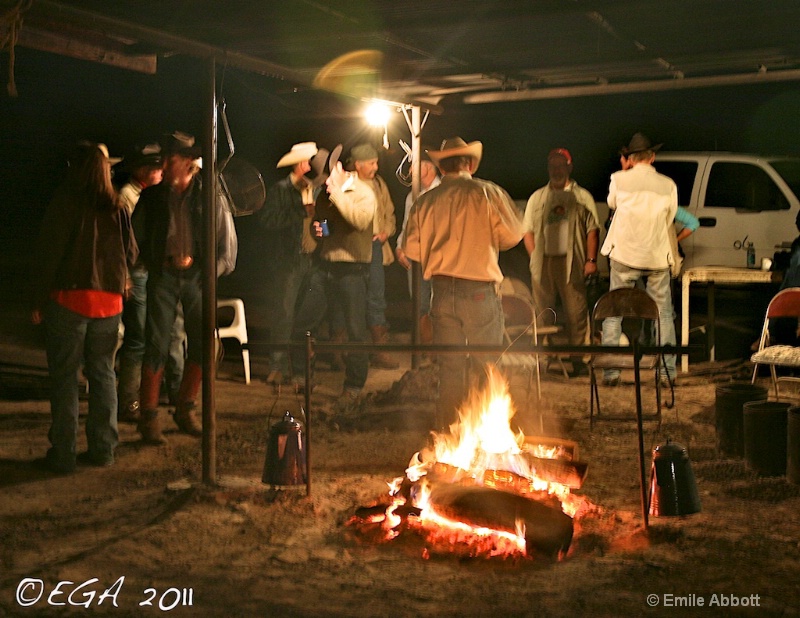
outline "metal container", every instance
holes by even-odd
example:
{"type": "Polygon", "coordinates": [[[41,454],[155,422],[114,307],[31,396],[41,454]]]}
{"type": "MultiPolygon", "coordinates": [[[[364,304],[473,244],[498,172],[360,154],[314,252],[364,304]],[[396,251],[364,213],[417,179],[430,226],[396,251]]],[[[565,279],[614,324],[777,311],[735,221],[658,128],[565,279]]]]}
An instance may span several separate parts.
{"type": "Polygon", "coordinates": [[[743,407],[744,448],[745,460],[747,467],[761,476],[781,476],[786,474],[787,464],[787,424],[788,410],[791,406],[790,402],[770,401],[747,402],[743,407]]]}
{"type": "Polygon", "coordinates": [[[796,485],[800,485],[800,407],[794,406],[789,408],[788,413],[787,436],[787,480],[796,485]]]}
{"type": "Polygon", "coordinates": [[[666,444],[657,446],[653,452],[650,488],[650,500],[649,513],[654,516],[679,516],[692,514],[701,511],[699,495],[687,451],[682,445],[672,442],[668,439],[666,444]]]}
{"type": "Polygon", "coordinates": [[[743,405],[749,402],[767,399],[768,392],[766,388],[746,382],[732,382],[717,386],[715,393],[715,425],[718,451],[724,456],[731,457],[744,457],[743,405]]]}
{"type": "Polygon", "coordinates": [[[282,420],[272,426],[269,431],[266,456],[262,478],[263,483],[275,486],[287,486],[302,485],[307,482],[306,446],[301,423],[295,419],[287,409],[282,420]]]}

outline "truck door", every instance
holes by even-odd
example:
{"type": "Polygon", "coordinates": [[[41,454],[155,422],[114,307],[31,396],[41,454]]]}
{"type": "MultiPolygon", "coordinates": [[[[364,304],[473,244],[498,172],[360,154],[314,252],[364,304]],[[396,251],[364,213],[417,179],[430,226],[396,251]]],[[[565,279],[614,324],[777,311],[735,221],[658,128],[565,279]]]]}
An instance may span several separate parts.
{"type": "Polygon", "coordinates": [[[752,242],[756,253],[756,265],[764,257],[771,258],[783,242],[790,243],[797,233],[789,201],[770,173],[775,171],[760,165],[756,162],[745,162],[721,160],[710,162],[708,171],[701,184],[699,205],[696,214],[703,225],[715,219],[714,227],[701,227],[693,236],[693,265],[720,265],[740,267],[747,267],[747,245],[752,242]]]}

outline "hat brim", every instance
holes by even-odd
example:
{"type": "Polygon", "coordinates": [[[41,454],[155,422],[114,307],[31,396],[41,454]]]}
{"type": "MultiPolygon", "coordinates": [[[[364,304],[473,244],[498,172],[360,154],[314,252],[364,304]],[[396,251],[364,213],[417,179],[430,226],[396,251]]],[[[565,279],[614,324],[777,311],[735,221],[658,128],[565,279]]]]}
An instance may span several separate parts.
{"type": "Polygon", "coordinates": [[[660,143],[646,148],[642,148],[630,149],[628,147],[624,147],[620,149],[620,155],[626,156],[637,153],[642,152],[649,151],[656,152],[661,149],[664,143],[660,143]]]}
{"type": "Polygon", "coordinates": [[[287,153],[281,158],[276,166],[278,168],[293,166],[304,161],[310,161],[319,150],[315,147],[311,147],[294,149],[287,153]]]}
{"type": "Polygon", "coordinates": [[[325,170],[325,165],[329,156],[329,151],[324,148],[320,148],[310,161],[311,171],[312,174],[311,179],[312,186],[317,187],[322,185],[327,179],[329,175],[325,170]]]}
{"type": "Polygon", "coordinates": [[[163,156],[168,157],[173,155],[177,155],[192,159],[199,159],[202,155],[202,147],[198,146],[191,146],[193,147],[178,148],[171,150],[165,152],[163,156]]]}
{"type": "Polygon", "coordinates": [[[438,167],[441,160],[448,158],[460,156],[468,156],[475,160],[473,171],[477,170],[482,157],[482,143],[479,141],[474,141],[465,145],[454,148],[436,151],[434,150],[427,150],[425,151],[433,163],[438,167]]]}

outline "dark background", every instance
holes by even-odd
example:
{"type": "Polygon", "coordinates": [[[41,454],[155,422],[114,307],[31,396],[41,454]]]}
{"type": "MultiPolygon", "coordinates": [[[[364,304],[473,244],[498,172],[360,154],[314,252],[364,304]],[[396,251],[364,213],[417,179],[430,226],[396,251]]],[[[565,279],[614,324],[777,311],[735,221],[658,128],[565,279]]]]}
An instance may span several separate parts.
{"type": "MultiPolygon", "coordinates": [[[[443,104],[445,113],[428,117],[421,139],[426,146],[437,147],[443,138],[457,135],[484,143],[484,157],[477,175],[503,185],[515,199],[525,199],[547,180],[545,162],[547,151],[556,146],[569,148],[574,158],[574,179],[604,201],[609,174],[618,167],[618,149],[640,130],[669,150],[725,150],[777,154],[799,154],[800,83],[788,83],[690,89],[662,92],[477,105],[443,104]]],[[[148,75],[17,47],[15,73],[19,97],[0,95],[0,236],[4,275],[23,281],[30,248],[46,203],[63,173],[66,154],[79,138],[107,142],[112,155],[122,155],[134,145],[156,140],[162,133],[178,129],[203,136],[208,64],[182,55],[160,59],[157,75],[148,75]]],[[[276,90],[274,81],[236,69],[217,69],[217,96],[225,101],[237,154],[259,168],[268,187],[286,172],[274,169],[277,161],[295,142],[312,141],[330,149],[338,142],[348,147],[366,139],[378,142],[381,134],[365,127],[362,104],[347,98],[285,86],[276,90]]],[[[264,293],[265,283],[260,277],[270,249],[262,244],[254,216],[236,218],[240,241],[240,258],[236,273],[220,284],[222,290],[253,300],[264,293]]],[[[412,141],[402,113],[394,113],[389,123],[390,150],[381,155],[381,172],[391,188],[400,225],[405,194],[409,191],[393,177],[402,155],[397,140],[412,141]]],[[[404,272],[395,264],[388,269],[389,300],[407,300],[404,272]]],[[[224,136],[220,136],[220,157],[227,153],[224,136]]],[[[751,310],[757,316],[762,311],[759,297],[751,310]]],[[[3,66],[0,77],[7,79],[7,66],[3,66]]]]}

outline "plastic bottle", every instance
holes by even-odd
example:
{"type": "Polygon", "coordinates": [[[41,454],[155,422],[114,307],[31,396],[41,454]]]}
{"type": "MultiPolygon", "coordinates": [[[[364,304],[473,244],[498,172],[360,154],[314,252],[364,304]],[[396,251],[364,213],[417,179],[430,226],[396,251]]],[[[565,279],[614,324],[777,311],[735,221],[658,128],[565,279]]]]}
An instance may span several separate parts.
{"type": "Polygon", "coordinates": [[[756,266],[755,251],[753,242],[749,242],[747,245],[747,268],[755,268],[756,266]]]}

